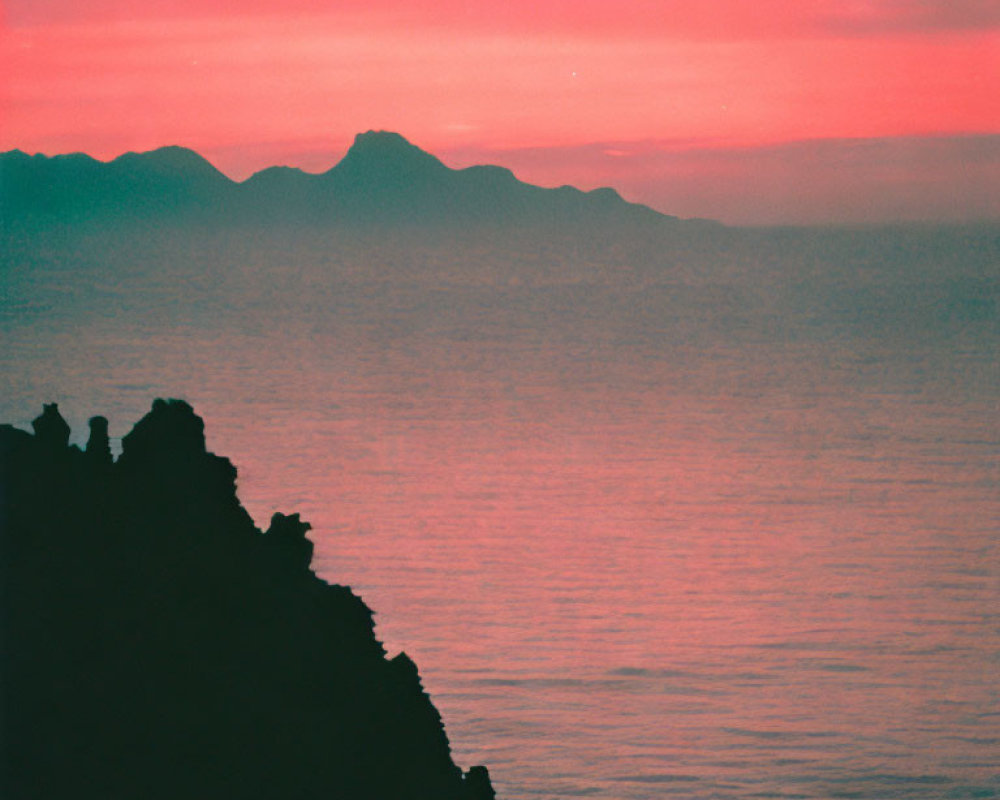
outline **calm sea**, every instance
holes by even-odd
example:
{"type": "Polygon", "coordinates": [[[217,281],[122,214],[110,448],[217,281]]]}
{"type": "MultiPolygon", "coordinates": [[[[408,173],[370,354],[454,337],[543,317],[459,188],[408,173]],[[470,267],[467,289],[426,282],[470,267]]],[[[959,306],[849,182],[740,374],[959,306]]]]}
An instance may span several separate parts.
{"type": "Polygon", "coordinates": [[[10,246],[0,281],[0,420],[28,427],[44,401],[58,401],[80,442],[91,414],[104,413],[120,438],[158,396],[185,397],[206,420],[209,447],[237,464],[242,502],[264,528],[273,511],[300,511],[312,524],[320,575],[353,586],[377,612],[377,631],[391,653],[404,649],[414,658],[451,737],[457,763],[488,764],[501,798],[984,798],[1000,796],[1000,453],[996,237],[983,234],[864,234],[755,233],[704,246],[461,243],[332,236],[297,250],[286,238],[255,242],[252,236],[51,236],[10,246]]]}

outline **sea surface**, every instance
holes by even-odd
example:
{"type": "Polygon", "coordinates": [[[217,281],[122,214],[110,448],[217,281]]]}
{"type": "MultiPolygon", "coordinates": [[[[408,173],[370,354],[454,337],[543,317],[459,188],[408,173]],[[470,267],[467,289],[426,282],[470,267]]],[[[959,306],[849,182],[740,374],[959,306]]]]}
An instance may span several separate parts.
{"type": "Polygon", "coordinates": [[[123,436],[158,396],[186,398],[206,421],[209,448],[236,463],[240,498],[262,528],[274,511],[299,511],[313,524],[317,572],[332,582],[349,584],[376,610],[377,633],[390,651],[410,653],[445,722],[459,765],[488,764],[501,800],[545,798],[1000,798],[1000,383],[997,236],[988,232],[754,232],[680,245],[463,238],[324,235],[299,248],[294,237],[173,231],[170,236],[64,232],[8,241],[0,285],[0,420],[28,428],[44,402],[56,401],[82,443],[90,414],[108,415],[113,437],[123,436]]]}

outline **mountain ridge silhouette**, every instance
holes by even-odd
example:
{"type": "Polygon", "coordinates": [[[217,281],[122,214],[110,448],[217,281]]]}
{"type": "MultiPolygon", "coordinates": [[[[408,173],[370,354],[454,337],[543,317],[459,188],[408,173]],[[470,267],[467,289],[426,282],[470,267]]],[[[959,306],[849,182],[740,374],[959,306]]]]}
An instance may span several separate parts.
{"type": "Polygon", "coordinates": [[[129,152],[105,163],[82,153],[48,156],[15,150],[0,154],[0,220],[57,221],[152,218],[207,219],[224,223],[307,223],[366,222],[431,224],[580,222],[588,225],[600,220],[653,224],[679,221],[646,206],[626,201],[611,187],[585,191],[569,186],[545,188],[519,180],[509,168],[483,164],[455,170],[395,132],[371,130],[358,134],[344,157],[324,173],[311,173],[289,166],[272,166],[258,171],[242,182],[232,180],[194,150],[172,145],[141,153],[129,152]]]}

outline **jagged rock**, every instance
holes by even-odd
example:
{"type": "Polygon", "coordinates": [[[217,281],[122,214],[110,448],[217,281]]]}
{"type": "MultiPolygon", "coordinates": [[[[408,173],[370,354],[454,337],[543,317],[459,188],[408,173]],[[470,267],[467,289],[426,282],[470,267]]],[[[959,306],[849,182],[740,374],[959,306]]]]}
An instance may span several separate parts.
{"type": "Polygon", "coordinates": [[[287,515],[275,513],[272,517],[270,526],[263,541],[275,552],[275,558],[296,570],[306,570],[311,562],[313,551],[313,543],[305,536],[312,526],[307,522],[302,522],[298,513],[287,515]]]}
{"type": "Polygon", "coordinates": [[[471,767],[464,775],[464,780],[467,787],[469,800],[494,800],[496,796],[490,779],[488,770],[486,766],[479,765],[471,767]]]}
{"type": "Polygon", "coordinates": [[[41,444],[48,448],[53,449],[66,448],[70,434],[70,428],[58,411],[58,404],[52,403],[43,405],[43,413],[31,422],[36,437],[41,444]]]}
{"type": "Polygon", "coordinates": [[[328,584],[310,572],[309,525],[296,514],[276,514],[267,533],[261,533],[236,499],[233,465],[205,450],[204,425],[186,402],[160,400],[123,440],[123,456],[111,462],[105,419],[94,417],[86,453],[68,445],[69,429],[53,403],[34,423],[35,435],[0,425],[0,625],[4,638],[3,670],[0,674],[0,782],[5,800],[232,798],[242,800],[345,798],[355,800],[479,800],[493,797],[486,770],[463,773],[453,762],[441,718],[421,686],[416,666],[404,653],[389,661],[375,636],[371,610],[347,587],[328,584]]]}
{"type": "Polygon", "coordinates": [[[123,453],[122,458],[126,461],[200,456],[206,453],[203,421],[194,412],[192,407],[184,401],[175,399],[165,400],[157,398],[153,404],[151,412],[141,419],[122,440],[123,453]]]}
{"type": "Polygon", "coordinates": [[[108,432],[109,428],[108,420],[102,416],[95,416],[89,419],[90,433],[85,451],[89,458],[100,464],[109,465],[112,461],[109,436],[108,432]]]}

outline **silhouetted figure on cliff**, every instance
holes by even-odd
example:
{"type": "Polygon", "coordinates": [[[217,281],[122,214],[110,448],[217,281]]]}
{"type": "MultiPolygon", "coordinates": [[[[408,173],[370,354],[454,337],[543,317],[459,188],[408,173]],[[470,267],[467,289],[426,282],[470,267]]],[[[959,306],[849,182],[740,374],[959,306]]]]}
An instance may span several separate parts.
{"type": "Polygon", "coordinates": [[[276,514],[266,535],[257,529],[235,495],[235,470],[228,460],[206,453],[203,422],[184,401],[159,401],[122,441],[123,454],[112,462],[105,418],[93,417],[86,451],[68,446],[69,428],[52,403],[33,424],[35,435],[0,425],[0,626],[4,639],[0,690],[0,792],[5,800],[178,800],[182,798],[326,800],[488,800],[494,796],[484,769],[463,774],[453,762],[440,716],[422,687],[415,664],[403,653],[390,660],[374,635],[372,612],[348,587],[326,584],[309,569],[313,546],[298,515],[276,514]]]}

